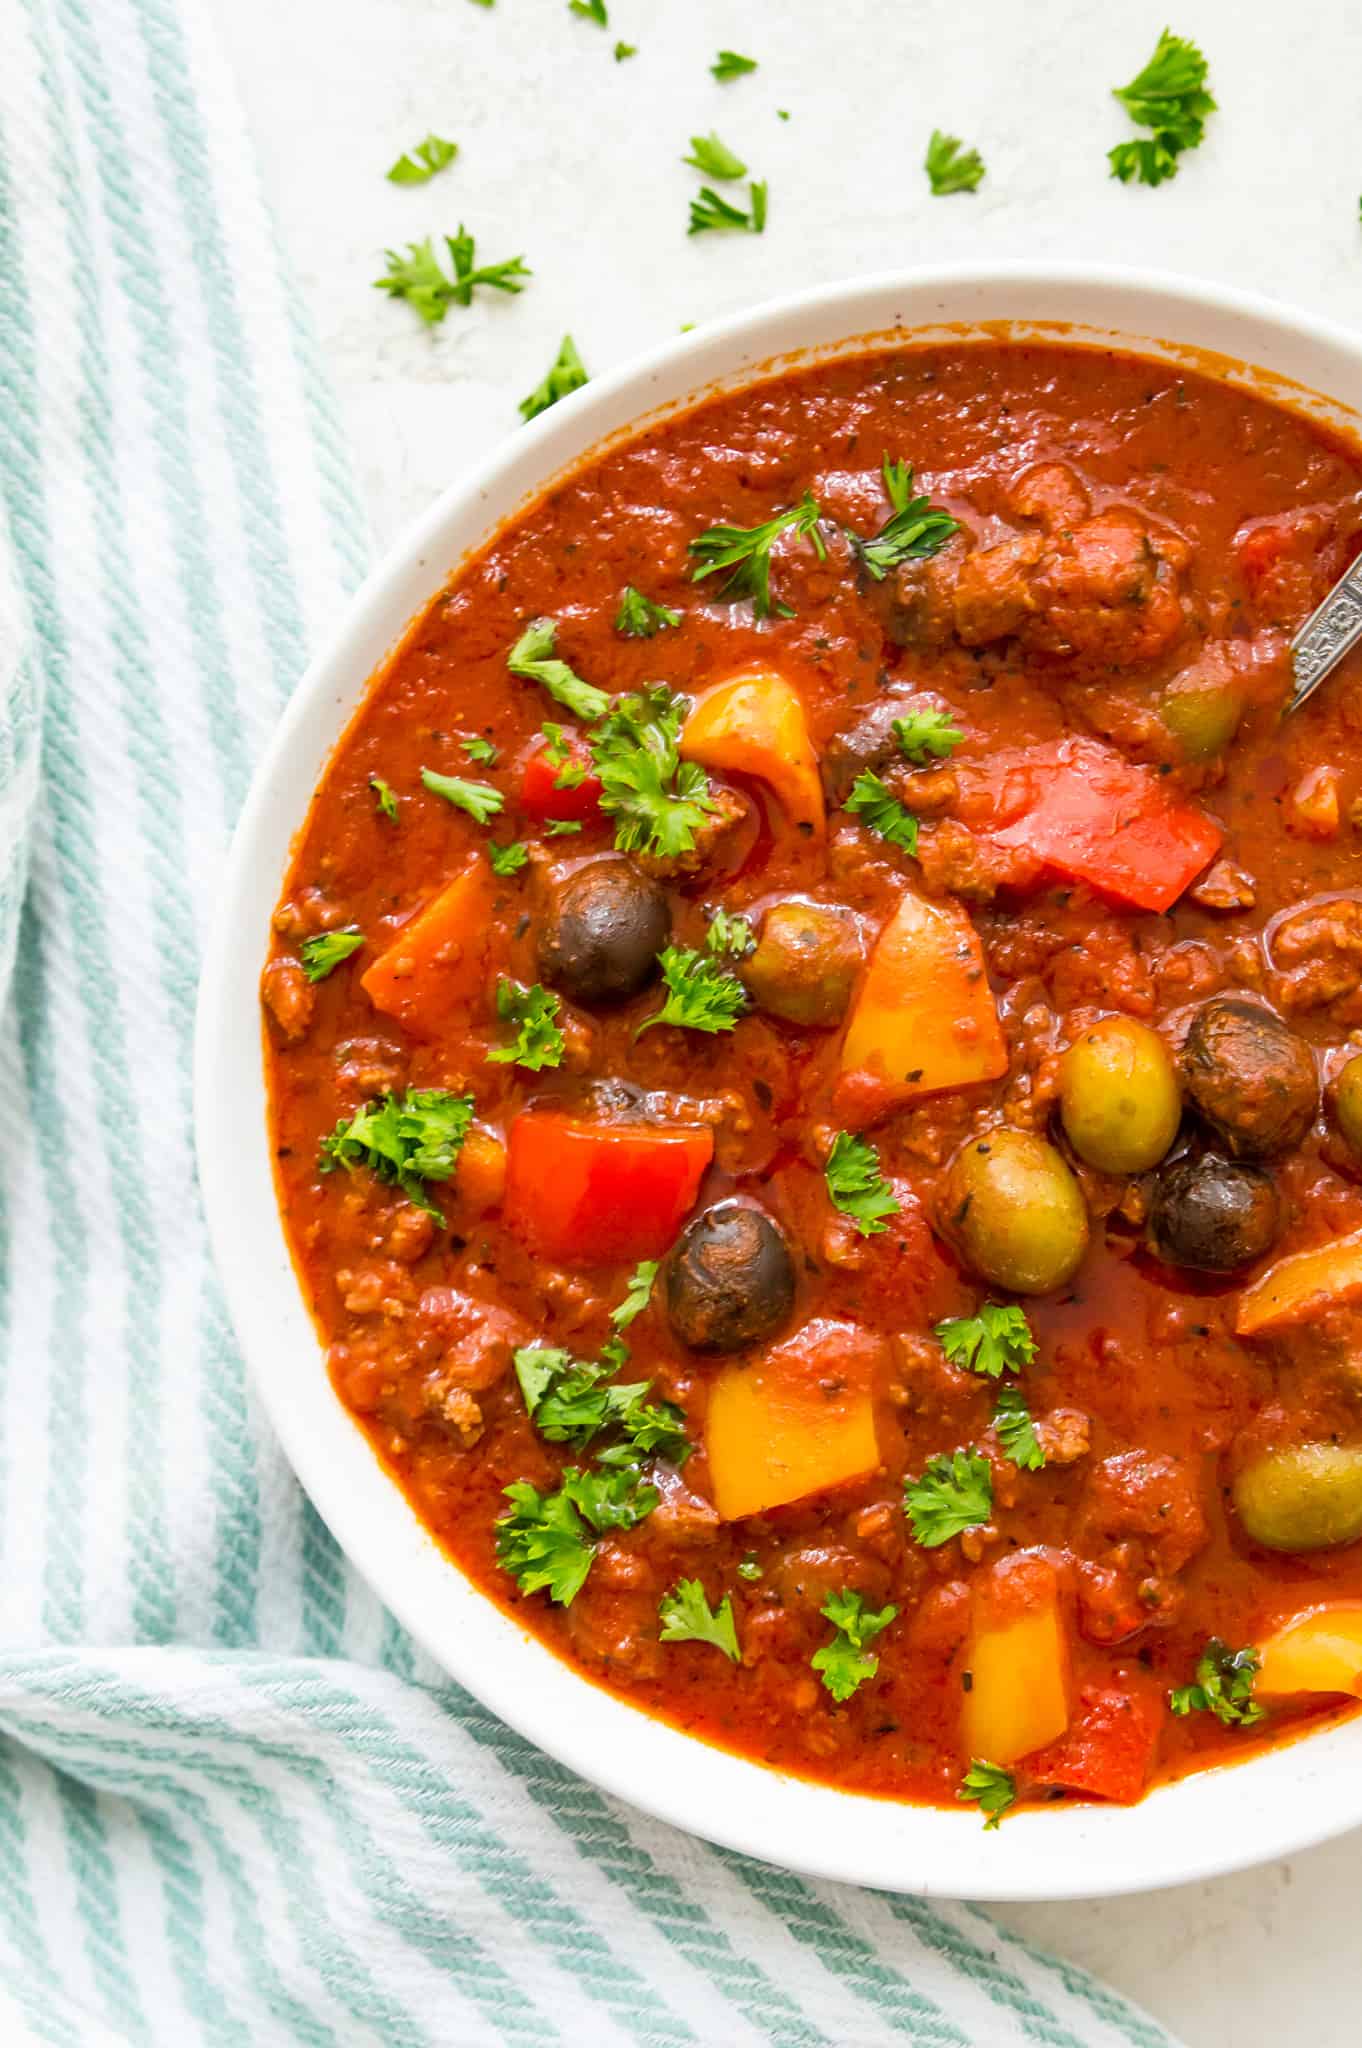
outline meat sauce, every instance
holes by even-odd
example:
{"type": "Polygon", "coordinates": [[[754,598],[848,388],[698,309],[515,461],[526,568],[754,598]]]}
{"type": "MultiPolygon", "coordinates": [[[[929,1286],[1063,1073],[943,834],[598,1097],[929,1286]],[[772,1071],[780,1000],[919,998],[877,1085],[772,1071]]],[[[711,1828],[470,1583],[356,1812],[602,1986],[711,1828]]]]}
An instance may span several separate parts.
{"type": "Polygon", "coordinates": [[[1138,1796],[1148,1783],[1244,1752],[1337,1710],[1349,1688],[1255,1693],[1265,1718],[1172,1708],[1212,1640],[1258,1652],[1295,1616],[1362,1596],[1346,1469],[1326,1544],[1286,1544],[1234,1488],[1264,1451],[1362,1446],[1353,1272],[1324,1274],[1311,1311],[1238,1327],[1253,1286],[1285,1257],[1362,1231],[1362,1164],[1336,1082],[1362,1041],[1362,665],[1355,657],[1285,723],[1289,636],[1362,543],[1362,454],[1301,417],[1213,380],[1105,351],[1000,345],[895,350],[779,377],[713,401],[593,460],[502,529],[433,602],[376,681],[330,764],[294,850],[263,983],[279,1203],[339,1396],[451,1560],[562,1657],[644,1710],[738,1752],[836,1785],[907,1800],[953,1801],[986,1726],[1020,1796],[1138,1796]],[[630,1526],[586,1531],[586,1575],[569,1600],[521,1590],[496,1545],[513,1484],[550,1494],[612,1441],[552,1442],[532,1420],[514,1356],[544,1345],[592,1362],[621,1334],[630,1354],[617,1376],[678,1407],[691,1451],[635,1461],[657,1501],[630,1526]],[[549,655],[611,701],[665,682],[688,722],[733,677],[777,679],[750,715],[778,734],[722,733],[696,769],[710,805],[688,851],[615,850],[618,816],[601,812],[592,728],[507,657],[534,620],[555,621],[549,655]],[[1022,1133],[1082,1200],[1061,1279],[1038,1290],[964,1243],[961,1148],[1022,1133]],[[1064,1054],[1109,1017],[1153,1029],[1177,1078],[1164,1159],[1112,1172],[1076,1150],[1064,1054]],[[423,1186],[441,1221],[365,1165],[318,1170],[328,1133],[407,1089],[472,1098],[462,1150],[423,1186]],[[1272,1050],[1193,1076],[1184,1042],[1209,1005],[1230,996],[1285,1024],[1304,1093],[1263,1140],[1272,1050]],[[651,1023],[667,996],[654,961],[669,943],[743,979],[730,1029],[651,1023]],[[689,546],[713,527],[755,528],[810,494],[819,523],[787,526],[769,547],[770,616],[689,546]],[[924,1543],[904,1490],[957,1450],[982,1463],[990,1500],[961,1532],[924,1543]],[[1024,1311],[1035,1354],[995,1379],[948,1355],[937,1326],[989,1303],[1024,1311]],[[863,546],[894,514],[884,465],[903,462],[946,529],[877,577],[863,546]],[[835,1637],[825,1604],[850,1592],[886,1621],[864,1646],[873,1667],[839,1700],[812,1659],[835,1637]],[[499,983],[557,992],[558,1063],[489,1059],[515,1038],[494,997],[499,983]],[[888,1203],[866,1231],[831,1199],[826,1165],[839,1132],[868,1145],[888,1203]],[[711,1640],[663,1640],[658,1608],[686,1580],[731,1608],[738,1662],[711,1640]],[[370,970],[458,876],[469,877],[462,917],[413,950],[409,980],[370,970]],[[605,903],[608,985],[599,981],[588,860],[629,861],[628,901],[605,903]],[[824,1412],[782,1457],[787,1497],[771,1506],[778,1389],[824,1412]],[[610,1185],[574,1180],[562,1129],[616,1134],[610,1185]],[[712,951],[716,910],[777,935],[793,904],[792,943],[741,955],[712,951]],[[883,935],[908,905],[907,983],[946,933],[943,973],[897,996],[883,935]],[[957,738],[910,759],[895,742],[890,708],[937,712],[957,738]],[[1029,1414],[1044,1464],[1009,1457],[994,1414],[1006,1383],[1029,1414]],[[482,822],[422,782],[423,769],[491,787],[503,807],[482,822]],[[1037,1716],[1014,1729],[968,1704],[999,1670],[1037,1716]],[[925,1054],[845,1062],[849,1032],[919,1033],[925,1054]],[[915,851],[854,805],[865,774],[916,827],[915,851]],[[306,940],[347,929],[363,943],[315,983],[299,962],[306,940]],[[634,638],[616,624],[627,585],[678,617],[634,638]],[[645,1239],[663,1265],[640,1314],[615,1328],[645,1239]],[[1203,1174],[1222,1257],[1168,1175],[1203,1174]],[[1265,1243],[1240,1241],[1235,1172],[1251,1187],[1265,1243]],[[677,1138],[665,1187],[654,1175],[657,1133],[677,1138]],[[515,844],[524,865],[496,875],[487,848],[515,844]],[[883,970],[890,1000],[868,1024],[869,982],[883,970]],[[564,728],[544,771],[545,721],[564,728]],[[517,1151],[531,1119],[546,1148],[517,1151]]]}

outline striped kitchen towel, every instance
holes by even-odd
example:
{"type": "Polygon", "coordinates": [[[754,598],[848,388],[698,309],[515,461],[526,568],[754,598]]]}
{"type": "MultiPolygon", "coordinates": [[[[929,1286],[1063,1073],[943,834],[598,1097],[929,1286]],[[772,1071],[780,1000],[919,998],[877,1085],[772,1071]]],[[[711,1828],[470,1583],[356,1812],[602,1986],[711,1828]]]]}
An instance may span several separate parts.
{"type": "Polygon", "coordinates": [[[291,1480],[243,1378],[198,1215],[190,1134],[190,1033],[199,949],[252,763],[315,639],[363,568],[363,524],[312,340],[280,265],[222,63],[198,7],[181,0],[0,0],[0,503],[21,601],[0,600],[0,944],[8,946],[23,887],[20,859],[29,809],[28,878],[0,1056],[7,1129],[0,1203],[0,2040],[64,2044],[589,2044],[931,2044],[931,2048],[1168,2048],[1163,2031],[1075,1970],[1036,1955],[977,1911],[862,1893],[780,1874],[643,1820],[538,1754],[427,1665],[349,1568],[291,1480]],[[41,780],[34,769],[40,687],[44,692],[41,780]]]}

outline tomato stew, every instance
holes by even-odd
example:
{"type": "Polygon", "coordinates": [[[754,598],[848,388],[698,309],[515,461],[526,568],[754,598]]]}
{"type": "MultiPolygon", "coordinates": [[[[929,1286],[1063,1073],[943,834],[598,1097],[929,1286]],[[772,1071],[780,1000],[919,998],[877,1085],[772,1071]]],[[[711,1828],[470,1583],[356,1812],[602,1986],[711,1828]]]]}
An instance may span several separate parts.
{"type": "Polygon", "coordinates": [[[1017,1797],[1137,1799],[1150,1783],[1279,1738],[1362,1691],[1362,663],[1354,659],[1286,722],[1287,639],[1362,543],[1362,453],[1264,399],[1168,367],[1098,350],[965,344],[844,359],[722,396],[587,464],[501,531],[432,604],[376,683],[332,760],[294,852],[262,981],[280,1204],[338,1394],[452,1560],[563,1657],[639,1707],[733,1750],[836,1785],[917,1801],[975,1800],[991,1822],[1017,1797]]]}

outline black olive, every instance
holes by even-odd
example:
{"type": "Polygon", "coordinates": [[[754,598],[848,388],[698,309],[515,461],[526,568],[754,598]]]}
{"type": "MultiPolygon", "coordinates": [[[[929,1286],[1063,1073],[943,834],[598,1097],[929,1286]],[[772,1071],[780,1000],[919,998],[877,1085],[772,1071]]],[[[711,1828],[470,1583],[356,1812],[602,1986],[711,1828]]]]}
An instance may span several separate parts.
{"type": "Polygon", "coordinates": [[[1260,1158],[1289,1149],[1305,1137],[1319,1109],[1319,1082],[1312,1048],[1263,1004],[1232,997],[1218,997],[1203,1005],[1193,1020],[1180,1058],[1184,1085],[1194,1105],[1237,1157],[1260,1158]]]}
{"type": "Polygon", "coordinates": [[[583,1004],[619,1002],[637,993],[654,974],[657,956],[670,938],[671,912],[664,892],[623,857],[606,856],[583,864],[548,888],[539,927],[538,949],[542,978],[583,1004]]]}
{"type": "Polygon", "coordinates": [[[1229,1273],[1249,1264],[1270,1250],[1279,1226],[1279,1201],[1271,1178],[1258,1167],[1208,1154],[1164,1167],[1155,1181],[1148,1222],[1148,1240],[1155,1253],[1167,1263],[1213,1273],[1229,1273]]]}
{"type": "Polygon", "coordinates": [[[663,1268],[664,1296],[669,1320],[678,1337],[691,1349],[704,1352],[731,1352],[753,1345],[773,1334],[792,1312],[795,1294],[795,1269],[783,1231],[764,1211],[742,1200],[730,1199],[717,1203],[693,1219],[667,1257],[663,1268]]]}

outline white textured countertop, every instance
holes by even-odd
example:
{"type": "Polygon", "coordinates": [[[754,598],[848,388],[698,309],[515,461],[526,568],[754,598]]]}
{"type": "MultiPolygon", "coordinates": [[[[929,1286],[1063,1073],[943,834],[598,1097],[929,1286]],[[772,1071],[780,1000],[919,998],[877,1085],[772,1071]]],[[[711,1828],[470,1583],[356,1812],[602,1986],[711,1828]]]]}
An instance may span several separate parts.
{"type": "MultiPolygon", "coordinates": [[[[609,33],[573,17],[559,0],[216,0],[283,230],[344,402],[380,545],[473,457],[516,426],[515,402],[541,378],[565,330],[599,371],[694,322],[809,284],[916,262],[1026,255],[1149,264],[1262,290],[1362,327],[1362,13],[1352,0],[1188,0],[1171,22],[1205,47],[1222,111],[1176,181],[1156,191],[1122,189],[1107,177],[1103,151],[1130,130],[1108,91],[1142,65],[1166,19],[1165,0],[1040,0],[1025,9],[1011,0],[742,0],[612,0],[609,33]],[[480,261],[523,253],[535,276],[519,299],[484,294],[432,332],[371,288],[384,249],[464,221],[477,236],[480,261]],[[680,163],[688,135],[714,128],[771,184],[770,224],[765,236],[684,236],[693,173],[680,163]],[[932,200],[919,166],[934,125],[979,146],[990,172],[978,195],[932,200]],[[458,163],[424,189],[392,188],[382,174],[396,154],[432,130],[460,142],[458,163]],[[757,74],[719,86],[706,70],[721,45],[758,57],[757,74]],[[616,35],[640,46],[635,59],[613,62],[616,35]]],[[[1361,1839],[1357,1836],[1240,1877],[1122,1901],[1006,1909],[1002,1917],[1138,1997],[1196,2048],[1355,2048],[1362,2037],[1361,1839]]]]}

